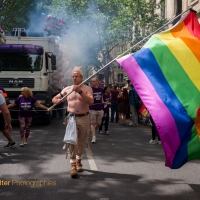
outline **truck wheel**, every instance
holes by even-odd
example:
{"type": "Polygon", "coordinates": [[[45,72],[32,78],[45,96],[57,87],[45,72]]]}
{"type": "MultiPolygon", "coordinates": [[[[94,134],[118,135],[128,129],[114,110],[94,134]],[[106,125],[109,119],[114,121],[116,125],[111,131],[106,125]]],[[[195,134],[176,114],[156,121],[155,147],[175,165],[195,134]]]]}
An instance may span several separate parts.
{"type": "Polygon", "coordinates": [[[46,113],[48,114],[44,115],[43,122],[43,124],[47,125],[51,124],[51,114],[50,113],[46,113]]]}

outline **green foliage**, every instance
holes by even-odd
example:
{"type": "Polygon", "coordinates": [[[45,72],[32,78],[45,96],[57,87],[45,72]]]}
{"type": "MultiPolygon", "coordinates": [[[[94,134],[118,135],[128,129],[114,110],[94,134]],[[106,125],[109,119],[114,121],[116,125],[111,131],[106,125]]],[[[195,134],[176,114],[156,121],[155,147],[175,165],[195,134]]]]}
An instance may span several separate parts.
{"type": "Polygon", "coordinates": [[[35,7],[36,6],[36,2],[32,0],[0,0],[0,8],[1,6],[0,13],[0,21],[2,24],[2,29],[3,29],[5,33],[10,33],[12,29],[18,27],[22,28],[26,28],[29,22],[29,18],[31,13],[35,7]]]}

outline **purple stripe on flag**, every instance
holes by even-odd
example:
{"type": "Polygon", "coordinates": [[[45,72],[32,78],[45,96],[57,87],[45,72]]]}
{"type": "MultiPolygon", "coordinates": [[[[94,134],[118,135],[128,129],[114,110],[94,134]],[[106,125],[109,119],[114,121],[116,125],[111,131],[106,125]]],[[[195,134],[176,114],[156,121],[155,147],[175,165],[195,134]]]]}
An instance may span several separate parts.
{"type": "Polygon", "coordinates": [[[166,157],[166,166],[170,167],[171,168],[173,164],[173,160],[176,152],[180,145],[180,140],[176,123],[168,108],[163,102],[159,96],[151,83],[146,75],[140,67],[137,62],[132,55],[128,55],[116,60],[119,62],[119,63],[124,69],[128,75],[136,90],[143,102],[148,109],[155,123],[165,151],[166,157]]]}

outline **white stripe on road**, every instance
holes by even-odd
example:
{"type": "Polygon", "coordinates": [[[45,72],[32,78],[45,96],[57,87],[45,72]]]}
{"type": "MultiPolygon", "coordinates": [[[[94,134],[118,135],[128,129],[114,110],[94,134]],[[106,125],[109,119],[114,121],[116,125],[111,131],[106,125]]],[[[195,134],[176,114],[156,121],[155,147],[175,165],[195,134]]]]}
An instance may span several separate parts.
{"type": "Polygon", "coordinates": [[[98,200],[109,200],[109,198],[101,198],[98,200]]]}
{"type": "Polygon", "coordinates": [[[95,161],[89,151],[89,148],[85,148],[86,154],[89,164],[91,170],[98,171],[97,165],[96,165],[95,161]]]}

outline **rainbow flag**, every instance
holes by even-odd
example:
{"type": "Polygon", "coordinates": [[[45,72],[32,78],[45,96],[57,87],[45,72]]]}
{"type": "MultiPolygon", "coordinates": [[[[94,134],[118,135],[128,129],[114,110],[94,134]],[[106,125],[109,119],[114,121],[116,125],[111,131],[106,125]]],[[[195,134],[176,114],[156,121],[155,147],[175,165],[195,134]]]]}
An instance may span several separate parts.
{"type": "Polygon", "coordinates": [[[139,110],[140,113],[145,117],[149,114],[147,109],[146,108],[144,104],[143,104],[141,108],[139,110]]]}
{"type": "Polygon", "coordinates": [[[150,113],[155,123],[162,142],[166,157],[166,166],[175,169],[179,168],[187,162],[191,160],[200,158],[200,141],[198,135],[198,129],[200,132],[200,121],[197,116],[197,111],[200,104],[200,26],[195,12],[189,10],[174,27],[164,32],[152,36],[142,49],[135,53],[123,57],[117,60],[127,73],[137,92],[150,113]],[[199,125],[199,129],[195,128],[199,125]]]}

